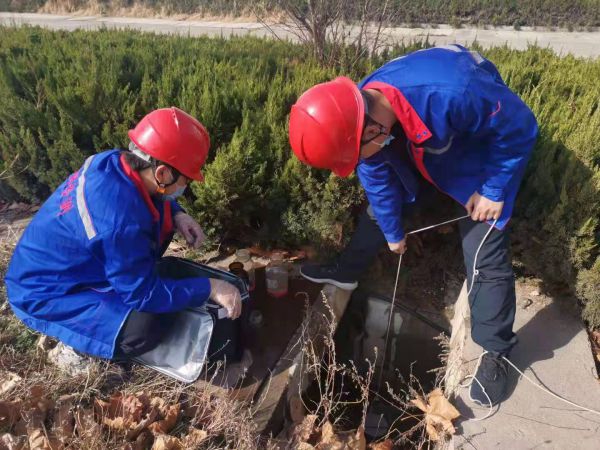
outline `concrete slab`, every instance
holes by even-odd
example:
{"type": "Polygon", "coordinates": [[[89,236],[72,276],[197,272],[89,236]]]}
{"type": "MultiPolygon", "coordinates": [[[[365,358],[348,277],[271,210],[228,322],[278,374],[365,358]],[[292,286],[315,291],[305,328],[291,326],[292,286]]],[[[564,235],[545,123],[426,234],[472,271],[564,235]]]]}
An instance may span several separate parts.
{"type": "MultiPolygon", "coordinates": [[[[455,366],[449,368],[448,390],[456,390],[455,403],[462,415],[458,426],[459,433],[450,444],[451,448],[462,449],[476,449],[509,448],[514,450],[529,449],[567,449],[590,450],[600,448],[600,416],[577,409],[558,400],[543,392],[521,377],[514,369],[510,369],[509,398],[499,406],[489,418],[479,421],[472,419],[483,418],[488,412],[488,408],[478,407],[470,401],[467,388],[460,388],[456,382],[472,372],[482,349],[471,340],[469,331],[468,314],[461,314],[465,319],[466,326],[457,328],[451,352],[455,366]],[[460,343],[462,332],[464,345],[460,343]]],[[[551,391],[576,403],[596,410],[600,409],[600,386],[587,334],[576,311],[571,306],[574,302],[554,300],[544,296],[525,286],[517,286],[517,313],[515,327],[519,342],[512,352],[511,361],[526,374],[551,391]]],[[[466,297],[464,289],[458,303],[465,307],[466,297]]]]}

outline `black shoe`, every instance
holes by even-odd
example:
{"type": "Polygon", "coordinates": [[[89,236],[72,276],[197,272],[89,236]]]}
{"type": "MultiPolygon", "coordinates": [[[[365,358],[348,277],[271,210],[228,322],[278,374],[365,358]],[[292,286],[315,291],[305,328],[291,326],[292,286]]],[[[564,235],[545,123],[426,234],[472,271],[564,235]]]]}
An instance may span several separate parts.
{"type": "Polygon", "coordinates": [[[344,290],[353,290],[357,288],[358,283],[355,278],[349,276],[341,271],[338,265],[328,265],[306,264],[301,267],[300,274],[305,278],[316,283],[325,283],[333,285],[344,290]]]}
{"type": "Polygon", "coordinates": [[[507,386],[508,372],[508,364],[499,353],[488,351],[482,357],[478,368],[470,388],[470,396],[472,401],[482,406],[490,406],[490,401],[493,407],[505,399],[507,386]]]}

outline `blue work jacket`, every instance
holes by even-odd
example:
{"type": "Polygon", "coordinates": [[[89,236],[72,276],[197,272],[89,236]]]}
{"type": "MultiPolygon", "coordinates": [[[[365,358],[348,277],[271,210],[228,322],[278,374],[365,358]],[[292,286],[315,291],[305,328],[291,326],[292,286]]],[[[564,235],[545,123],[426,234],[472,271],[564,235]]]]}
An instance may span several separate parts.
{"type": "Polygon", "coordinates": [[[506,86],[495,66],[479,54],[456,44],[417,51],[389,62],[359,82],[359,89],[378,89],[389,101],[405,134],[408,158],[399,157],[397,147],[387,146],[370,158],[361,159],[357,166],[357,173],[378,223],[388,242],[400,242],[405,236],[402,223],[402,205],[415,200],[417,183],[406,161],[411,161],[423,177],[464,206],[475,191],[492,201],[504,201],[503,211],[496,225],[500,230],[505,227],[512,214],[516,196],[529,158],[537,138],[538,128],[534,115],[524,102],[506,86]]]}
{"type": "Polygon", "coordinates": [[[172,214],[181,208],[174,202],[164,202],[148,194],[139,175],[128,166],[117,149],[90,156],[79,170],[73,174],[48,198],[24,232],[14,252],[5,278],[9,302],[16,316],[28,326],[42,333],[55,337],[79,351],[105,358],[113,358],[118,333],[132,310],[156,313],[166,313],[204,304],[210,293],[210,284],[208,278],[169,279],[158,277],[155,264],[173,235],[172,214]]]}

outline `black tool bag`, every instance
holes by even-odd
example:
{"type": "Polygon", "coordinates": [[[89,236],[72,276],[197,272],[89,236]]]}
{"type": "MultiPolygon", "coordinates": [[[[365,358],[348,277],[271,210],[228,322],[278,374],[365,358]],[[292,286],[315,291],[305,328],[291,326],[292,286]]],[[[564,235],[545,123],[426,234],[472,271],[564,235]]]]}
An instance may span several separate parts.
{"type": "MultiPolygon", "coordinates": [[[[201,308],[192,308],[176,313],[174,325],[156,348],[134,359],[140,363],[182,381],[193,382],[199,377],[206,362],[225,360],[229,362],[240,361],[243,351],[241,340],[241,319],[232,320],[227,318],[225,309],[210,300],[201,308]]],[[[250,298],[246,282],[229,272],[176,257],[164,257],[158,265],[158,271],[161,276],[174,279],[194,277],[202,277],[222,279],[233,284],[239,289],[243,304],[250,298]]]]}

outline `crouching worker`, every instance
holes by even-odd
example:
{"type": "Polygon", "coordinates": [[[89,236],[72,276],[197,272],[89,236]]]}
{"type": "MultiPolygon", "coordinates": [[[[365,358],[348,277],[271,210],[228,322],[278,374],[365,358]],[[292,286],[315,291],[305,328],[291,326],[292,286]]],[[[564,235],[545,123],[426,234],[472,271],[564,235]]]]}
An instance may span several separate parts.
{"type": "Polygon", "coordinates": [[[89,157],[80,169],[67,178],[43,205],[25,231],[14,252],[5,280],[10,304],[17,317],[33,329],[62,341],[62,351],[77,356],[73,350],[103,358],[125,360],[142,354],[156,346],[170,323],[170,313],[190,307],[201,306],[209,297],[225,308],[230,318],[237,318],[242,310],[239,290],[225,281],[200,277],[177,279],[164,275],[177,272],[176,264],[187,264],[175,258],[160,259],[176,231],[180,232],[191,246],[198,247],[204,239],[202,228],[175,202],[192,180],[203,181],[201,170],[207,156],[210,143],[208,132],[199,121],[177,108],[166,108],[150,112],[130,133],[129,151],[109,150],[89,157]]]}

